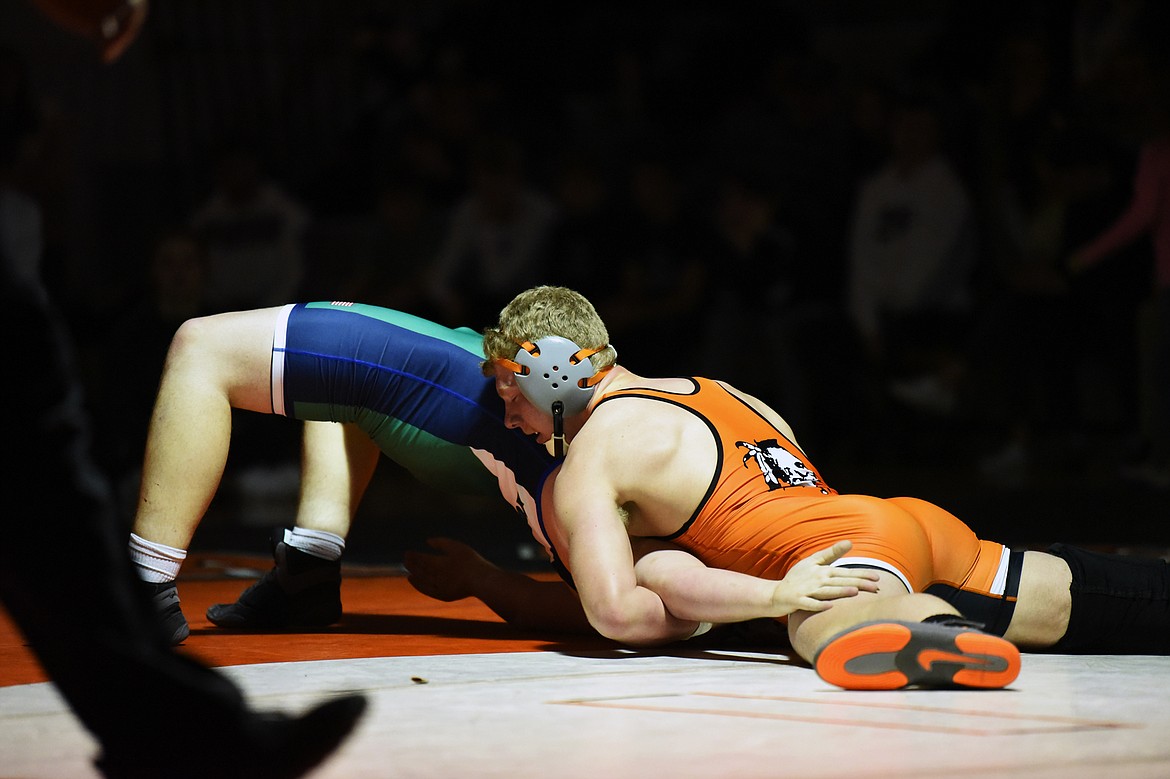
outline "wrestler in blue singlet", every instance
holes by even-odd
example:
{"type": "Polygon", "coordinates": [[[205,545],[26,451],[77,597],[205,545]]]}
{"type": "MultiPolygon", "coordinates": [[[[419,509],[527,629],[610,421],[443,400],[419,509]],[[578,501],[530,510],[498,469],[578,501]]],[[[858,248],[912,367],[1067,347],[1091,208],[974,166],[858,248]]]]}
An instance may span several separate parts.
{"type": "Polygon", "coordinates": [[[479,493],[499,490],[536,531],[539,523],[537,495],[554,462],[546,449],[531,437],[503,425],[503,405],[490,378],[482,373],[482,336],[467,328],[452,329],[408,314],[371,305],[322,302],[285,306],[274,335],[272,372],[273,412],[301,420],[353,423],[375,440],[382,452],[424,482],[448,490],[479,493]]]}

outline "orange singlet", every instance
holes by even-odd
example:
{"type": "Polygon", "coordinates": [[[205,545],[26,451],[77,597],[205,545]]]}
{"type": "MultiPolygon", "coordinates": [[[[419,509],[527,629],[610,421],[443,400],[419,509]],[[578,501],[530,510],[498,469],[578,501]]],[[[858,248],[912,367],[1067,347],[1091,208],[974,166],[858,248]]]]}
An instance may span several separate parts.
{"type": "Polygon", "coordinates": [[[597,404],[631,396],[660,400],[690,411],[705,422],[716,437],[719,462],[703,501],[682,528],[667,539],[699,557],[707,565],[780,580],[795,563],[841,539],[853,541],[851,552],[835,564],[880,568],[897,575],[911,592],[932,592],[954,604],[965,616],[985,622],[989,630],[1003,634],[1014,606],[1023,554],[992,542],[982,541],[958,518],[929,502],[911,498],[884,499],[861,495],[840,495],[828,485],[800,448],[754,409],[717,382],[695,377],[692,393],[676,393],[635,387],[607,393],[597,404]]]}

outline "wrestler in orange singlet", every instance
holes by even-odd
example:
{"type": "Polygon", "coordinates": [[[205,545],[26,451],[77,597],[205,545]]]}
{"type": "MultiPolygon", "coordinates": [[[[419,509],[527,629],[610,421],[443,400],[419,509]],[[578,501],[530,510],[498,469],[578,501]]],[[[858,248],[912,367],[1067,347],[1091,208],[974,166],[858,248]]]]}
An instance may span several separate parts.
{"type": "Polygon", "coordinates": [[[702,502],[677,532],[664,537],[691,552],[709,566],[781,580],[793,564],[845,537],[853,542],[852,553],[834,564],[870,566],[894,573],[911,592],[929,592],[961,605],[963,614],[986,623],[990,631],[1002,635],[1010,620],[1022,557],[1001,544],[979,540],[971,529],[950,513],[926,501],[912,498],[883,499],[864,495],[842,495],[829,486],[799,446],[740,397],[717,381],[691,378],[692,392],[671,392],[641,388],[622,389],[602,395],[593,406],[627,397],[656,399],[689,410],[706,424],[718,442],[718,465],[702,502]]]}

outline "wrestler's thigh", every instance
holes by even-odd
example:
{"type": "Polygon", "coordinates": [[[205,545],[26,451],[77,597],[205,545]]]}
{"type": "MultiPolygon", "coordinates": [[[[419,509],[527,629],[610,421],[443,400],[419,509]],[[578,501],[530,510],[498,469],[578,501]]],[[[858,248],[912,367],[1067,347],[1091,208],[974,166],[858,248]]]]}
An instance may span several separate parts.
{"type": "Polygon", "coordinates": [[[798,611],[788,617],[788,631],[790,640],[794,648],[807,658],[806,652],[813,651],[834,635],[861,622],[884,615],[883,600],[897,596],[906,596],[908,591],[900,579],[894,574],[887,571],[873,569],[878,575],[878,592],[860,592],[855,596],[835,600],[829,609],[819,612],[798,611]]]}
{"type": "Polygon", "coordinates": [[[1024,649],[1039,649],[1050,647],[1062,638],[1067,628],[1071,609],[1070,585],[1072,576],[1068,565],[1063,559],[1043,552],[1027,551],[1024,558],[1017,601],[1005,638],[1024,649]]]}
{"type": "Polygon", "coordinates": [[[233,407],[271,413],[271,373],[273,333],[282,309],[276,307],[218,314],[189,320],[178,329],[168,356],[168,370],[184,371],[186,382],[203,382],[224,392],[233,407]]]}

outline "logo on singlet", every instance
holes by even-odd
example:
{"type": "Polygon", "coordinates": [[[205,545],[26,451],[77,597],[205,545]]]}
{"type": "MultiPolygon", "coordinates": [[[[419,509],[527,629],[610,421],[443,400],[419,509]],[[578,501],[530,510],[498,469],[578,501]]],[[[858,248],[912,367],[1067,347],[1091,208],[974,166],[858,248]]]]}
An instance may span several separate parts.
{"type": "Polygon", "coordinates": [[[760,469],[769,490],[784,489],[791,487],[818,487],[823,494],[828,494],[829,490],[813,471],[786,449],[775,439],[753,442],[737,441],[735,447],[747,449],[747,453],[743,456],[743,466],[748,468],[748,463],[753,460],[760,469]]]}

